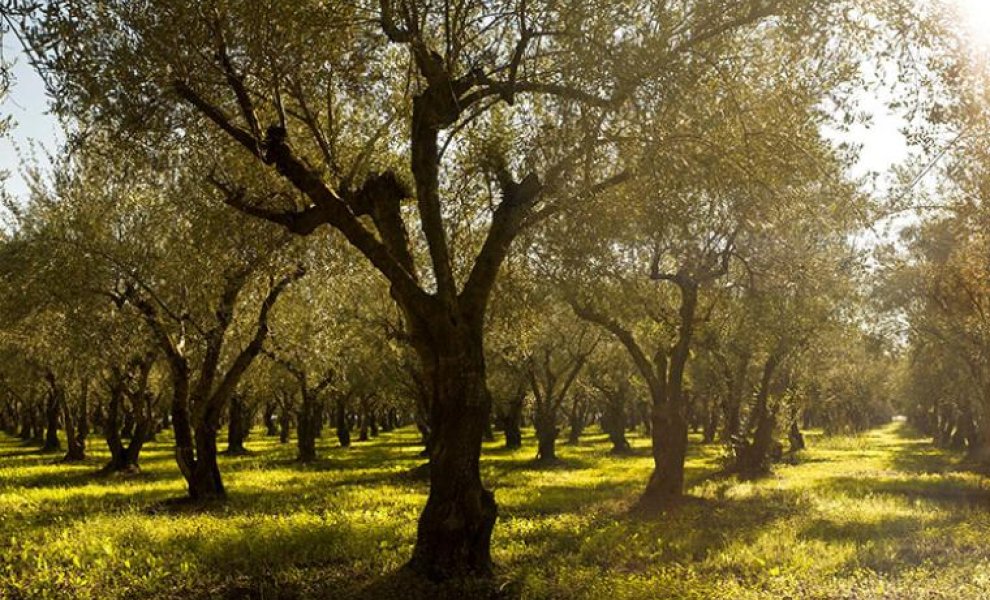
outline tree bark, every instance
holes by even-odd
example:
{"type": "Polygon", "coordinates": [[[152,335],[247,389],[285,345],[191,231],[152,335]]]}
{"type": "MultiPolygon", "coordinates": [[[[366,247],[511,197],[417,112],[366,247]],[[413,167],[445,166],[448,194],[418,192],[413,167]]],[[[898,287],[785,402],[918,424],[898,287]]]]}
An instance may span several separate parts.
{"type": "Polygon", "coordinates": [[[629,382],[622,382],[617,390],[613,389],[606,391],[606,404],[604,413],[602,417],[602,428],[608,436],[612,446],[610,453],[614,455],[623,455],[631,452],[631,447],[625,435],[627,425],[625,408],[629,392],[629,382]]]}
{"type": "Polygon", "coordinates": [[[67,444],[67,452],[63,459],[64,462],[78,462],[86,459],[86,439],[89,433],[88,414],[88,402],[89,382],[84,380],[81,385],[79,403],[74,412],[63,397],[63,418],[65,425],[67,444]]]}
{"type": "Polygon", "coordinates": [[[59,412],[61,405],[64,401],[64,392],[57,383],[53,374],[49,373],[48,378],[50,389],[46,399],[45,414],[45,430],[44,443],[41,449],[42,452],[52,452],[60,450],[61,446],[58,436],[59,418],[59,412]]]}
{"type": "Polygon", "coordinates": [[[340,446],[344,448],[350,447],[351,443],[350,429],[347,416],[347,401],[350,395],[342,393],[338,393],[335,399],[335,425],[336,433],[340,446]]]}
{"type": "Polygon", "coordinates": [[[322,418],[322,407],[312,390],[301,389],[302,402],[297,419],[297,459],[301,462],[311,462],[317,460],[316,443],[322,418]]]}
{"type": "Polygon", "coordinates": [[[487,388],[480,318],[464,324],[463,316],[457,328],[450,327],[449,315],[441,315],[430,329],[434,336],[431,343],[418,346],[427,378],[432,384],[430,421],[432,425],[430,463],[430,494],[418,523],[417,540],[409,565],[414,571],[431,579],[442,580],[462,575],[489,576],[492,569],[490,549],[491,535],[497,516],[497,507],[493,493],[484,487],[481,480],[479,462],[485,421],[490,413],[491,399],[487,388]]]}
{"type": "Polygon", "coordinates": [[[244,400],[239,394],[235,394],[230,398],[228,413],[228,427],[227,446],[225,453],[231,455],[241,455],[249,453],[244,444],[249,434],[250,422],[250,416],[244,405],[244,400]]]}
{"type": "Polygon", "coordinates": [[[544,406],[539,406],[534,414],[533,419],[538,445],[538,449],[536,459],[541,462],[551,462],[557,460],[556,451],[556,440],[559,434],[559,429],[556,422],[556,411],[544,406]]]}
{"type": "Polygon", "coordinates": [[[525,389],[523,388],[509,400],[506,412],[502,417],[501,422],[505,438],[505,447],[508,449],[516,449],[522,446],[521,420],[525,396],[525,389]]]}
{"type": "Polygon", "coordinates": [[[735,470],[745,477],[756,477],[768,473],[770,469],[770,451],[773,444],[773,434],[775,426],[775,415],[769,408],[769,397],[771,381],[778,362],[776,355],[771,354],[765,363],[753,413],[753,420],[756,425],[752,442],[742,446],[738,456],[735,470]]]}
{"type": "Polygon", "coordinates": [[[574,394],[569,417],[569,425],[568,444],[578,444],[581,436],[584,430],[587,416],[586,411],[587,404],[580,394],[574,394]]]}

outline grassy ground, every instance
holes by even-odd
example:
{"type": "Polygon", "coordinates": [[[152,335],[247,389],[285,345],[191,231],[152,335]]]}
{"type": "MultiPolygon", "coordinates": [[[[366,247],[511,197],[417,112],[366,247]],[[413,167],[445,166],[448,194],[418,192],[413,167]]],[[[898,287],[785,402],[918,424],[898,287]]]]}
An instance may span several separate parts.
{"type": "MultiPolygon", "coordinates": [[[[488,444],[483,459],[484,478],[495,489],[501,512],[493,540],[499,595],[509,598],[734,598],[990,598],[990,489],[985,478],[954,470],[955,457],[933,450],[898,424],[859,437],[824,439],[812,435],[798,465],[779,467],[774,477],[753,484],[715,477],[720,451],[715,447],[691,446],[688,487],[696,499],[671,514],[645,518],[628,511],[650,472],[647,439],[632,438],[637,457],[610,458],[604,436],[589,436],[578,446],[561,446],[562,465],[548,469],[532,465],[533,443],[514,453],[488,444]]],[[[92,440],[94,458],[84,465],[64,466],[11,438],[0,438],[0,598],[400,598],[411,600],[418,590],[398,571],[410,552],[417,514],[425,500],[426,486],[403,475],[419,463],[414,433],[404,430],[346,450],[324,446],[321,461],[307,467],[291,462],[294,448],[255,434],[249,442],[252,456],[224,458],[222,466],[231,498],[226,505],[197,512],[166,510],[159,502],[182,494],[183,488],[166,443],[152,444],[143,455],[141,476],[103,480],[92,475],[102,461],[100,440],[92,440]]],[[[470,597],[473,593],[456,588],[419,591],[426,597],[470,597]]]]}

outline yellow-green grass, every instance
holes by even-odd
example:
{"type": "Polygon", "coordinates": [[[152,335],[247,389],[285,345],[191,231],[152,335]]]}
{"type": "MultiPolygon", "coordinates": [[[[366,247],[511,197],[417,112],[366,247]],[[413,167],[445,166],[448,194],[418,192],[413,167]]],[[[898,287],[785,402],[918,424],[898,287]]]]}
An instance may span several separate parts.
{"type": "Polygon", "coordinates": [[[40,455],[17,440],[0,437],[0,598],[360,598],[474,597],[483,593],[509,598],[852,598],[990,598],[990,490],[984,478],[955,469],[956,457],[933,449],[900,424],[858,436],[827,439],[813,433],[795,465],[779,465],[773,477],[752,484],[718,476],[721,448],[692,443],[688,466],[688,488],[695,499],[669,514],[648,516],[630,510],[652,467],[646,438],[631,436],[636,456],[611,457],[604,435],[587,435],[579,445],[560,445],[561,464],[548,468],[533,464],[534,440],[518,451],[503,451],[498,443],[485,444],[483,476],[496,493],[500,514],[492,542],[497,571],[494,587],[463,582],[436,589],[414,585],[398,571],[411,552],[417,515],[426,498],[426,484],[406,475],[421,462],[416,433],[403,429],[344,451],[325,439],[317,464],[293,463],[294,448],[255,432],[248,442],[252,455],[221,459],[230,501],[201,510],[164,507],[161,502],[184,493],[166,438],[149,445],[142,457],[142,475],[104,479],[93,475],[105,458],[99,439],[90,439],[92,459],[81,465],[58,464],[58,455],[40,455]]]}

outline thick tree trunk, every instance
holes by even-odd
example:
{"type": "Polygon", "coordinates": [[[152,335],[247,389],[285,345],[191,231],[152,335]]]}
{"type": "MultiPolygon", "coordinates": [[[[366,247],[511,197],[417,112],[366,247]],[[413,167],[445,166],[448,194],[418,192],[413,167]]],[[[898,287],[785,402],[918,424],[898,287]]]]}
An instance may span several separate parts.
{"type": "Polygon", "coordinates": [[[537,408],[533,418],[538,445],[538,449],[536,457],[537,461],[544,462],[551,462],[557,460],[556,451],[556,440],[559,434],[559,429],[556,423],[556,415],[552,407],[548,407],[542,406],[537,408]]]}
{"type": "MultiPolygon", "coordinates": [[[[428,347],[432,352],[432,358],[423,346],[419,348],[429,380],[433,383],[430,419],[432,425],[430,463],[430,493],[418,524],[417,539],[410,566],[416,572],[436,581],[462,575],[489,576],[492,569],[490,549],[492,531],[497,517],[497,507],[493,494],[482,485],[479,464],[484,424],[490,413],[491,401],[486,384],[481,324],[464,333],[453,332],[443,337],[437,336],[428,347]]],[[[448,324],[444,323],[433,329],[434,336],[448,324]]]]}
{"type": "Polygon", "coordinates": [[[502,426],[505,437],[505,447],[508,449],[516,449],[522,446],[521,420],[525,396],[525,392],[521,392],[512,398],[508,404],[507,410],[502,419],[502,426]]]}
{"type": "Polygon", "coordinates": [[[187,481],[190,498],[195,501],[206,501],[224,499],[226,495],[217,460],[218,456],[216,437],[218,432],[214,429],[204,424],[196,428],[194,436],[196,451],[196,457],[187,481]]]}
{"type": "Polygon", "coordinates": [[[229,418],[228,427],[227,446],[225,453],[231,455],[241,455],[249,453],[244,444],[248,436],[249,430],[249,416],[245,408],[243,399],[236,393],[231,398],[229,408],[229,418]]]}
{"type": "Polygon", "coordinates": [[[297,420],[297,459],[301,462],[311,462],[317,459],[316,445],[322,413],[322,408],[310,390],[302,390],[302,403],[297,420]]]}
{"type": "Polygon", "coordinates": [[[663,507],[680,501],[684,490],[684,469],[688,444],[689,423],[686,416],[688,410],[683,382],[693,336],[695,313],[697,306],[699,285],[691,279],[677,275],[674,279],[680,289],[681,297],[677,340],[670,354],[669,363],[660,352],[655,359],[655,369],[658,374],[666,374],[666,382],[661,385],[656,383],[651,390],[652,402],[652,438],[654,469],[641,500],[642,505],[650,508],[663,507]]]}
{"type": "Polygon", "coordinates": [[[611,454],[618,455],[629,454],[631,447],[625,435],[627,425],[625,409],[628,388],[628,384],[620,387],[618,391],[609,391],[604,414],[602,418],[602,428],[608,436],[612,445],[611,454]]]}
{"type": "Polygon", "coordinates": [[[688,432],[689,426],[683,410],[668,401],[655,408],[652,421],[652,450],[654,461],[654,469],[641,500],[642,504],[651,507],[663,507],[676,503],[683,495],[685,472],[684,466],[688,444],[688,432]]]}

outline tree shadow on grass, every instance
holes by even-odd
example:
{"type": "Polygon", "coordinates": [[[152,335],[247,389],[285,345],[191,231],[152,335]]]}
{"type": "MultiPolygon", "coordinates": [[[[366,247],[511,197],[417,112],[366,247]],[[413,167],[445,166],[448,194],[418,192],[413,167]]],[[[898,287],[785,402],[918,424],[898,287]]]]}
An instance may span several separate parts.
{"type": "Polygon", "coordinates": [[[985,508],[990,506],[990,489],[982,488],[975,482],[967,482],[951,479],[925,478],[896,479],[842,477],[834,477],[821,481],[817,487],[823,495],[832,495],[841,494],[857,498],[879,495],[899,496],[912,501],[919,500],[928,501],[951,508],[985,508]]]}
{"type": "Polygon", "coordinates": [[[421,600],[460,600],[468,598],[482,600],[515,600],[521,597],[520,585],[514,583],[497,579],[463,579],[437,584],[417,576],[405,568],[374,579],[370,583],[350,589],[341,589],[337,597],[350,600],[378,598],[386,599],[421,600]]]}

